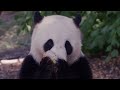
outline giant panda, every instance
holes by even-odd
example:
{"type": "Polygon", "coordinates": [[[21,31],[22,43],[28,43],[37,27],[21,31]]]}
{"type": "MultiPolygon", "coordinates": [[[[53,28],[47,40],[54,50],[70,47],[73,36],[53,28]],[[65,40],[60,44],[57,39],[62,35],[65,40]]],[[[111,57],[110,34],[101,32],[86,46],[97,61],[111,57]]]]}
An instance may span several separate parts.
{"type": "Polygon", "coordinates": [[[82,36],[81,32],[79,28],[79,25],[81,21],[81,17],[78,15],[74,18],[70,18],[65,16],[57,15],[46,16],[46,17],[41,16],[40,12],[36,11],[34,14],[34,24],[35,24],[32,35],[31,42],[31,46],[30,51],[28,56],[26,56],[22,64],[20,71],[19,78],[22,79],[92,79],[92,72],[89,63],[86,58],[82,51],[82,36]]]}

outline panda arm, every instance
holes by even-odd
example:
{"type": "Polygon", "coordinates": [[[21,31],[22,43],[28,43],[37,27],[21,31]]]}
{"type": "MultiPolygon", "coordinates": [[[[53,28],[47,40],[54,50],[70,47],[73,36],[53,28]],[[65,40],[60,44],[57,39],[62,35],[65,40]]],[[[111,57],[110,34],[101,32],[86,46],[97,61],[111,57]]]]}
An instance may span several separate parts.
{"type": "Polygon", "coordinates": [[[81,57],[80,59],[79,57],[79,60],[73,64],[72,64],[70,68],[71,68],[72,72],[74,72],[72,76],[79,79],[92,79],[92,71],[89,65],[89,63],[85,57],[81,57]]]}
{"type": "Polygon", "coordinates": [[[28,55],[24,60],[22,64],[22,66],[20,70],[19,78],[22,79],[49,79],[53,77],[52,74],[54,66],[53,62],[48,58],[47,57],[42,59],[40,65],[36,63],[32,56],[30,55],[28,55]]]}
{"type": "Polygon", "coordinates": [[[55,78],[54,75],[55,77],[54,73],[55,67],[54,69],[54,64],[50,58],[48,57],[46,57],[42,59],[40,63],[40,65],[36,73],[35,74],[34,78],[37,79],[52,79],[53,78],[54,79],[55,78]]]}
{"type": "Polygon", "coordinates": [[[21,68],[19,76],[20,79],[32,79],[33,76],[39,66],[35,61],[31,55],[30,55],[26,56],[26,57],[23,62],[21,68]]]}

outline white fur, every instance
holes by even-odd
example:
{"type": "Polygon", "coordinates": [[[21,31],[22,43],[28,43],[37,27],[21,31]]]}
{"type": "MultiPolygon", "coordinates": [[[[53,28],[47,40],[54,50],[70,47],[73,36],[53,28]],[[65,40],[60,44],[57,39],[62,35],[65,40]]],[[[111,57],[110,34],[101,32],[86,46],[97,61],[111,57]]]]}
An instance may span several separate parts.
{"type": "Polygon", "coordinates": [[[39,64],[41,60],[44,56],[45,55],[47,55],[46,53],[48,53],[48,52],[45,53],[43,47],[43,46],[46,42],[47,41],[50,39],[52,39],[54,43],[54,46],[49,52],[52,51],[50,52],[54,53],[54,55],[50,55],[52,58],[52,56],[56,56],[58,58],[63,59],[69,63],[67,64],[71,64],[75,62],[75,60],[77,60],[80,56],[84,56],[83,52],[82,54],[81,45],[82,47],[81,38],[81,33],[80,31],[75,25],[72,18],[70,18],[64,16],[54,15],[45,17],[44,18],[41,22],[42,23],[39,23],[35,26],[32,37],[32,40],[30,53],[39,64]],[[71,55],[67,56],[65,47],[64,47],[66,40],[70,41],[71,44],[73,48],[73,51],[71,55]]]}

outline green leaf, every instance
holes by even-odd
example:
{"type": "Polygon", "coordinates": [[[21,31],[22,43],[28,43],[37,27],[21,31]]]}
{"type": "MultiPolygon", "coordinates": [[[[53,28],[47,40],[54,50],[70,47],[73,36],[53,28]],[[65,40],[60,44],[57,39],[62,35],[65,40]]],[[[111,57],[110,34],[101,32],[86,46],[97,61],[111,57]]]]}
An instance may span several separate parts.
{"type": "Polygon", "coordinates": [[[118,50],[114,49],[111,53],[112,58],[113,57],[117,57],[119,54],[118,50]]]}
{"type": "Polygon", "coordinates": [[[110,52],[112,50],[112,46],[110,45],[109,45],[106,50],[106,52],[110,52]]]}
{"type": "Polygon", "coordinates": [[[111,45],[114,46],[119,47],[120,45],[120,44],[116,38],[113,38],[111,42],[111,45]]]}
{"type": "Polygon", "coordinates": [[[100,31],[96,30],[92,32],[91,35],[93,37],[97,36],[98,34],[99,36],[99,32],[100,31]]]}
{"type": "Polygon", "coordinates": [[[104,60],[107,62],[109,62],[110,61],[112,57],[110,56],[109,56],[104,60]]]}
{"type": "Polygon", "coordinates": [[[102,28],[101,33],[104,34],[108,33],[108,27],[110,27],[106,25],[106,26],[102,28]]]}
{"type": "Polygon", "coordinates": [[[105,43],[105,40],[103,36],[101,35],[99,35],[98,38],[98,40],[96,41],[98,45],[99,48],[102,49],[105,43]]]}
{"type": "Polygon", "coordinates": [[[117,34],[120,38],[120,27],[117,27],[117,34]]]}
{"type": "Polygon", "coordinates": [[[91,50],[92,49],[96,47],[97,43],[98,42],[93,41],[90,45],[91,50]]]}

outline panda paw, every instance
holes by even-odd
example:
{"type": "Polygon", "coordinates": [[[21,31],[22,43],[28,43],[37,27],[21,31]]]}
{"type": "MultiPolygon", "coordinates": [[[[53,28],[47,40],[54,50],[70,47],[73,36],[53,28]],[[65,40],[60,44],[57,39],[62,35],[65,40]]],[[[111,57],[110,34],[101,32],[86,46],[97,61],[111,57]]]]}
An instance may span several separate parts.
{"type": "Polygon", "coordinates": [[[50,58],[49,57],[45,57],[45,59],[44,57],[40,63],[40,69],[44,70],[48,70],[52,69],[52,68],[54,64],[50,58]]]}
{"type": "Polygon", "coordinates": [[[44,57],[40,63],[39,69],[37,71],[35,75],[35,79],[51,79],[52,77],[52,73],[53,75],[55,65],[54,64],[50,58],[49,57],[45,57],[45,59],[44,57]]]}
{"type": "Polygon", "coordinates": [[[58,73],[58,77],[63,78],[64,76],[65,78],[68,72],[69,67],[66,61],[64,60],[59,59],[58,62],[58,66],[57,64],[58,68],[58,72],[56,73],[58,73]]]}

